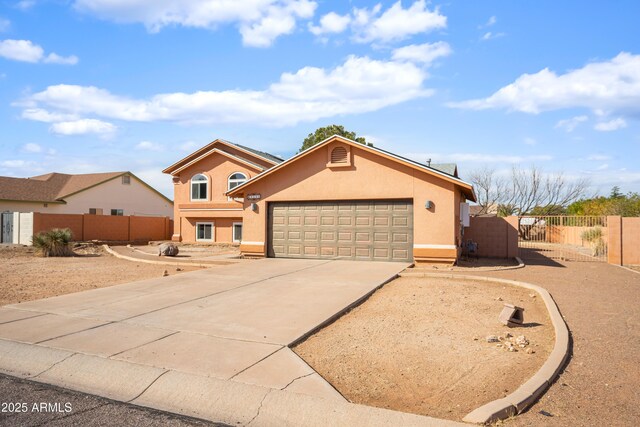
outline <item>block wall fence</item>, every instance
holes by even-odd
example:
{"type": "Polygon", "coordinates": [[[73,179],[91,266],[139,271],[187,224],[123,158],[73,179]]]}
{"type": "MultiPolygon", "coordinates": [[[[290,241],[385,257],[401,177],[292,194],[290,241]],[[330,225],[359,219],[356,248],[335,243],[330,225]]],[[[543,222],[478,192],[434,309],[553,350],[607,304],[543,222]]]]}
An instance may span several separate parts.
{"type": "Polygon", "coordinates": [[[95,240],[108,241],[137,241],[170,240],[173,232],[173,221],[167,217],[129,216],[118,216],[83,214],[55,214],[33,213],[33,234],[55,228],[69,228],[72,233],[72,240],[77,241],[95,240]]]}
{"type": "Polygon", "coordinates": [[[610,264],[623,265],[640,265],[640,217],[630,217],[610,216],[607,218],[608,232],[608,261],[610,264]]]}
{"type": "Polygon", "coordinates": [[[463,245],[467,240],[471,240],[478,244],[478,255],[482,257],[499,258],[513,258],[518,256],[518,217],[470,217],[470,226],[464,228],[463,245]]]}

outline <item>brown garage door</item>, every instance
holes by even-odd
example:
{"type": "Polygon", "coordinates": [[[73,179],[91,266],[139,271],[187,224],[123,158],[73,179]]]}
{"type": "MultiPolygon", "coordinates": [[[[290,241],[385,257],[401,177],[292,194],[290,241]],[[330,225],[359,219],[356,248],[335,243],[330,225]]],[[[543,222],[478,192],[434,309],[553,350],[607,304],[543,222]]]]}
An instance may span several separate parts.
{"type": "Polygon", "coordinates": [[[268,235],[268,257],[333,259],[350,259],[390,261],[411,261],[413,242],[413,205],[411,200],[377,200],[373,201],[301,202],[274,202],[269,204],[268,235]]]}

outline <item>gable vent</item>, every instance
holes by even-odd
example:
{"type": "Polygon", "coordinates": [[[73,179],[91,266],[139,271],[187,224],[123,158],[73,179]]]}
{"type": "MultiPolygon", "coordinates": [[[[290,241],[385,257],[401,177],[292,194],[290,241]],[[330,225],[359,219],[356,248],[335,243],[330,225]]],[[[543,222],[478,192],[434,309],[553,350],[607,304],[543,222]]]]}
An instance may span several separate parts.
{"type": "Polygon", "coordinates": [[[339,146],[339,147],[334,148],[331,153],[331,163],[347,163],[347,150],[343,147],[339,146]]]}

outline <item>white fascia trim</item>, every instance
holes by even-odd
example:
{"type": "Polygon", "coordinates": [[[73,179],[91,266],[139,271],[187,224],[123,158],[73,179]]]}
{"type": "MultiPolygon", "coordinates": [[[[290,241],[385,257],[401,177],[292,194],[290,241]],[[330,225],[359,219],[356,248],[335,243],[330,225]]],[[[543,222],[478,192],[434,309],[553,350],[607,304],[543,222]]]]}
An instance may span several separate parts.
{"type": "Polygon", "coordinates": [[[240,208],[181,208],[180,211],[241,211],[244,209],[240,208]]]}
{"type": "Polygon", "coordinates": [[[218,142],[226,145],[230,147],[238,150],[253,156],[258,157],[274,165],[280,164],[274,161],[242,148],[229,141],[218,139],[218,142]]]}
{"type": "Polygon", "coordinates": [[[229,153],[223,151],[216,148],[213,148],[200,156],[177,169],[170,174],[175,175],[181,171],[213,153],[217,153],[233,159],[251,167],[257,170],[262,171],[266,170],[260,166],[233,155],[229,153]]]}
{"type": "Polygon", "coordinates": [[[240,242],[244,245],[264,245],[264,242],[257,242],[245,241],[240,242]]]}
{"type": "Polygon", "coordinates": [[[414,244],[413,247],[416,248],[423,249],[421,248],[428,249],[457,249],[456,245],[435,244],[414,244]]]}

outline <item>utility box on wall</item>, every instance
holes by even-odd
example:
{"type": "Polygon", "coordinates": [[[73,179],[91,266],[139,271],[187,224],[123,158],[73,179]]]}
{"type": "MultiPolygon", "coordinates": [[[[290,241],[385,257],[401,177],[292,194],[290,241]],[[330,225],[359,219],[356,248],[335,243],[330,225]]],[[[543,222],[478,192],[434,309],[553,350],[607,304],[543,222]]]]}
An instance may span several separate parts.
{"type": "Polygon", "coordinates": [[[461,224],[465,227],[469,227],[470,225],[470,207],[468,203],[461,203],[460,206],[460,218],[461,224]]]}

